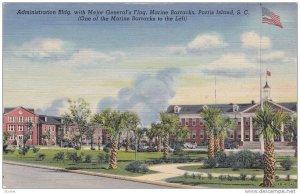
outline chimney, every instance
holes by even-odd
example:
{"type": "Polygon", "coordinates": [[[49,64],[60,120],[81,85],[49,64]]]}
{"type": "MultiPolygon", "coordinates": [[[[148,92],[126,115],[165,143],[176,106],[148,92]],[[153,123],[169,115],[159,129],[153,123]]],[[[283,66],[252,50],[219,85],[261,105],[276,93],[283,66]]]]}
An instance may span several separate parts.
{"type": "Polygon", "coordinates": [[[47,116],[45,116],[45,122],[47,122],[47,116]]]}
{"type": "Polygon", "coordinates": [[[253,100],[251,100],[251,104],[254,105],[255,103],[255,101],[253,100]]]}

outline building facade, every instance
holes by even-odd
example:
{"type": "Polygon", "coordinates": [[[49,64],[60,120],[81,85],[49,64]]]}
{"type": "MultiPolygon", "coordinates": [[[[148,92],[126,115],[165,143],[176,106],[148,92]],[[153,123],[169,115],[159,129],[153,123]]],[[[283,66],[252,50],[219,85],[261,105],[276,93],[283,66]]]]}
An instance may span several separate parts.
{"type": "MultiPolygon", "coordinates": [[[[179,118],[179,125],[188,127],[190,132],[190,138],[186,139],[186,141],[194,143],[201,144],[208,140],[204,123],[200,115],[203,110],[207,107],[210,107],[220,109],[225,117],[228,117],[237,121],[237,125],[236,129],[232,129],[227,138],[228,141],[236,142],[241,145],[245,142],[254,142],[259,141],[259,130],[254,125],[253,119],[257,108],[260,108],[260,103],[256,103],[252,100],[250,103],[236,104],[231,103],[229,104],[220,104],[198,105],[172,105],[167,108],[167,113],[172,114],[177,114],[179,118]]],[[[263,89],[263,96],[264,102],[269,103],[274,110],[280,110],[288,114],[293,117],[297,116],[297,102],[285,103],[279,103],[272,101],[270,94],[271,94],[271,89],[267,82],[263,89]]],[[[282,132],[281,136],[276,138],[275,141],[283,142],[286,140],[282,132]]],[[[281,130],[284,131],[286,126],[282,125],[281,130]]]]}
{"type": "MultiPolygon", "coordinates": [[[[72,138],[78,133],[74,127],[64,127],[63,121],[61,117],[44,115],[39,115],[34,112],[34,109],[21,107],[16,107],[14,108],[4,108],[3,119],[3,131],[8,132],[9,135],[8,144],[20,145],[24,144],[23,139],[26,134],[29,134],[29,138],[26,143],[30,145],[57,145],[61,138],[72,141],[72,138]]],[[[98,141],[102,141],[103,137],[102,130],[98,128],[95,128],[93,138],[93,143],[98,145],[98,141]]],[[[85,136],[83,136],[83,143],[88,144],[92,141],[85,136]]]]}

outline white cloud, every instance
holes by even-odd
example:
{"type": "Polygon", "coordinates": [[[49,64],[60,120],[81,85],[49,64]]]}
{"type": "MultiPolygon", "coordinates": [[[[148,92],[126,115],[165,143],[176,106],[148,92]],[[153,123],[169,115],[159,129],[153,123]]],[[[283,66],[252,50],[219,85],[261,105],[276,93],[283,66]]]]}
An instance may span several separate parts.
{"type": "Polygon", "coordinates": [[[58,57],[61,55],[65,55],[71,45],[67,42],[57,38],[35,38],[27,42],[25,42],[19,47],[14,48],[15,52],[14,53],[18,56],[26,57],[32,59],[40,59],[45,58],[58,57]]]}
{"type": "Polygon", "coordinates": [[[258,68],[258,64],[251,60],[243,53],[229,53],[223,55],[218,59],[207,65],[207,67],[202,71],[206,74],[210,75],[214,75],[230,77],[244,77],[255,74],[258,68]]]}
{"type": "Polygon", "coordinates": [[[215,49],[224,48],[228,46],[228,43],[224,42],[221,36],[216,33],[208,33],[199,35],[193,40],[187,44],[187,50],[193,52],[197,52],[202,51],[215,49]]]}
{"type": "Polygon", "coordinates": [[[186,54],[186,47],[181,45],[171,45],[166,47],[168,53],[175,54],[175,55],[186,54]]]}
{"type": "Polygon", "coordinates": [[[282,61],[285,60],[286,56],[286,53],[283,51],[271,51],[263,54],[262,53],[261,60],[266,62],[270,61],[274,61],[274,60],[278,61],[282,61]]]}
{"type": "Polygon", "coordinates": [[[81,49],[74,53],[73,54],[68,60],[62,62],[66,65],[77,66],[84,66],[95,65],[105,63],[107,63],[114,62],[116,59],[115,55],[116,56],[120,55],[120,53],[110,54],[106,54],[102,52],[97,51],[92,49],[81,49]]]}
{"type": "Polygon", "coordinates": [[[266,49],[271,47],[271,42],[270,38],[265,36],[261,37],[258,34],[254,32],[246,32],[242,34],[241,37],[242,46],[245,48],[254,48],[256,49],[261,47],[262,49],[266,49]]]}

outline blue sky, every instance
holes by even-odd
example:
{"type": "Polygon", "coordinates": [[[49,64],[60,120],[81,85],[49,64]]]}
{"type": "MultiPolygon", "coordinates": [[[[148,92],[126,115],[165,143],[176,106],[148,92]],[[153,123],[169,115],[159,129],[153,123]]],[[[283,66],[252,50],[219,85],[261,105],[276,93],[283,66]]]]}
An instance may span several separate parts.
{"type": "MultiPolygon", "coordinates": [[[[165,109],[168,104],[205,104],[214,103],[214,76],[217,76],[217,102],[222,103],[259,101],[259,40],[263,41],[261,51],[263,70],[268,69],[273,73],[269,79],[272,89],[272,96],[275,101],[296,101],[297,87],[297,3],[266,3],[262,5],[280,16],[283,29],[267,24],[261,24],[261,10],[258,3],[215,3],[211,4],[203,3],[177,4],[164,3],[148,4],[127,4],[123,3],[105,4],[101,3],[95,4],[35,3],[5,3],[4,7],[3,24],[3,98],[4,106],[23,106],[32,107],[51,114],[61,114],[64,104],[55,102],[64,102],[66,98],[73,98],[84,97],[91,105],[91,109],[95,112],[109,106],[121,109],[124,103],[133,105],[124,109],[137,110],[140,114],[149,115],[142,111],[154,106],[152,100],[157,96],[162,96],[156,99],[158,106],[151,111],[153,112],[165,109]],[[77,21],[77,16],[73,14],[69,16],[47,15],[16,15],[18,9],[23,10],[51,10],[66,9],[72,11],[81,9],[108,10],[133,10],[138,9],[148,11],[152,9],[159,10],[194,10],[197,14],[189,17],[186,22],[84,22],[77,21]],[[248,10],[249,15],[197,15],[198,10],[223,10],[248,10]],[[160,74],[171,79],[161,79],[160,74]],[[126,97],[119,94],[126,90],[126,97]],[[169,94],[162,94],[164,90],[168,90],[169,94]],[[161,87],[161,91],[154,90],[161,87]]],[[[153,115],[148,120],[157,118],[153,115]]]]}

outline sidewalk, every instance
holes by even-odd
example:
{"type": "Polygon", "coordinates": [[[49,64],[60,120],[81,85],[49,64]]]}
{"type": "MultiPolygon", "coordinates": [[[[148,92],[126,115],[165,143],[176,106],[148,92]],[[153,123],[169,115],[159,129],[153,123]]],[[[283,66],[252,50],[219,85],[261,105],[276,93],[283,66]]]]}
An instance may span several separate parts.
{"type": "MultiPolygon", "coordinates": [[[[145,180],[158,181],[163,181],[169,178],[175,177],[177,176],[181,176],[187,173],[190,175],[194,174],[197,175],[201,175],[202,177],[206,177],[209,175],[206,173],[190,171],[189,171],[178,169],[178,167],[184,166],[201,165],[201,163],[182,163],[178,164],[167,164],[150,166],[149,169],[152,170],[159,172],[154,174],[145,175],[137,177],[137,178],[145,180]]],[[[214,177],[218,177],[221,175],[228,175],[225,173],[209,173],[214,177]]],[[[229,173],[229,175],[235,177],[239,177],[241,173],[229,173]]],[[[290,175],[290,179],[296,179],[297,181],[297,175],[290,175]]],[[[286,175],[277,175],[282,179],[286,178],[286,175]]],[[[258,175],[256,175],[256,178],[263,178],[262,174],[258,175]]],[[[248,178],[252,177],[250,176],[252,175],[247,175],[248,178]]]]}

